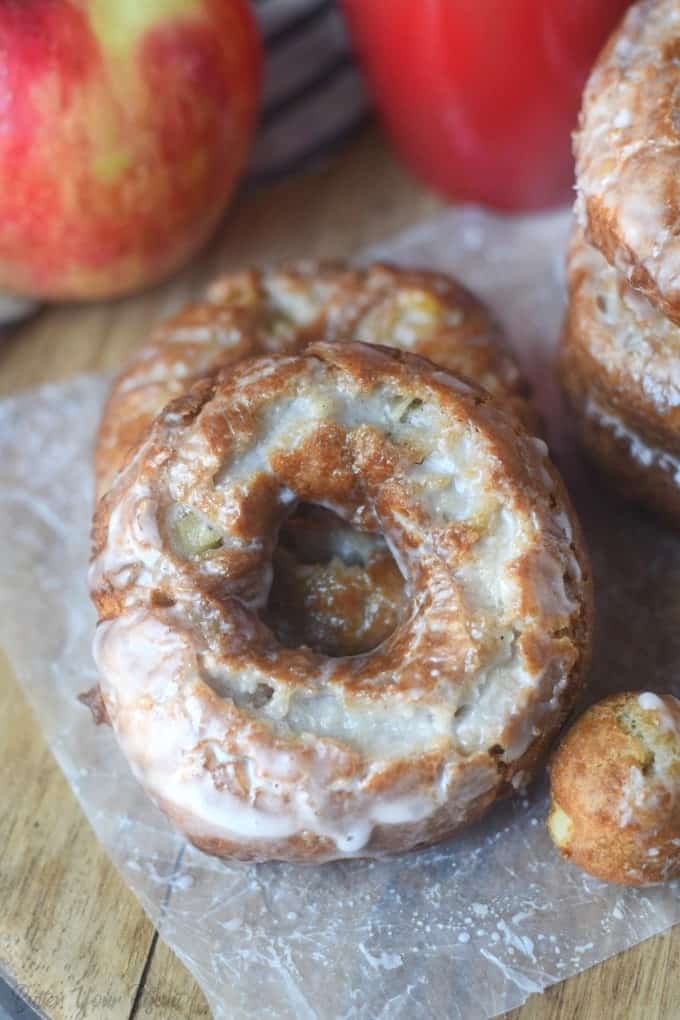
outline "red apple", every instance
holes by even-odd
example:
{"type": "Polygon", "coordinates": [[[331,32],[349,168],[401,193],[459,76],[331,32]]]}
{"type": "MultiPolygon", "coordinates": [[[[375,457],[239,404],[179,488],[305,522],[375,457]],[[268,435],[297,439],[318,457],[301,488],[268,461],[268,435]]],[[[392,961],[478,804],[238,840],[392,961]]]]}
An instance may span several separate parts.
{"type": "Polygon", "coordinates": [[[242,169],[253,135],[259,94],[260,45],[246,0],[0,0],[0,288],[44,298],[94,298],[120,294],[150,283],[171,272],[207,238],[223,210],[242,169]]]}

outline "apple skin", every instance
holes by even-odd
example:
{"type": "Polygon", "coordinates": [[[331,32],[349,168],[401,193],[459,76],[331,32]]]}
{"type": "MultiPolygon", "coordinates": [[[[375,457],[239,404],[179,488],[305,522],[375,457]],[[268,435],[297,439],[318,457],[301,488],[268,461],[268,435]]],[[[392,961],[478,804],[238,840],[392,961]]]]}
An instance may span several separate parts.
{"type": "Polygon", "coordinates": [[[261,46],[246,0],[0,0],[0,288],[43,299],[91,299],[115,296],[148,285],[172,272],[204,242],[218,221],[242,171],[254,133],[259,98],[261,46]]]}

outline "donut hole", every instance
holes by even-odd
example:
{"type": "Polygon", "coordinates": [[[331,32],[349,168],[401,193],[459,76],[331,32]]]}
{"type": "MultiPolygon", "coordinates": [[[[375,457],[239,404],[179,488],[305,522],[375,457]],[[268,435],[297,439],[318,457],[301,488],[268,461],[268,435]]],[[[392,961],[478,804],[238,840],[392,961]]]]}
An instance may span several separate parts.
{"type": "Polygon", "coordinates": [[[343,657],[368,653],[387,640],[404,618],[408,601],[403,576],[382,535],[366,533],[352,527],[331,511],[317,505],[303,503],[282,527],[273,556],[273,577],[269,598],[261,617],[283,646],[292,648],[307,647],[328,657],[343,657]]]}

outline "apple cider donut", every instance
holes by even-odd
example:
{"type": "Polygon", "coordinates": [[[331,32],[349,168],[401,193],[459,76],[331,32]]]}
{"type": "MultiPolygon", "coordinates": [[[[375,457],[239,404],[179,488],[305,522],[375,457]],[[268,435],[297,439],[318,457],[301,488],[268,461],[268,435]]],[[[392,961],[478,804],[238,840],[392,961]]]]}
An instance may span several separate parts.
{"type": "MultiPolygon", "coordinates": [[[[525,395],[527,388],[506,348],[501,330],[485,306],[453,279],[441,274],[374,264],[364,269],[312,262],[260,272],[249,270],[227,274],[210,285],[203,301],[189,306],[160,327],[114,383],[103,417],[95,456],[98,492],[106,491],[129,450],[135,446],[157,412],[172,398],[184,393],[197,378],[256,353],[296,351],[318,338],[334,341],[353,338],[410,349],[470,377],[507,402],[532,430],[537,422],[525,395]]],[[[277,551],[268,623],[290,643],[303,644],[338,655],[369,650],[392,626],[403,605],[403,580],[384,542],[363,537],[360,549],[349,549],[346,527],[337,533],[337,521],[327,514],[324,529],[316,511],[314,529],[318,540],[324,530],[327,555],[310,562],[300,552],[309,545],[310,517],[305,515],[303,535],[294,518],[282,530],[282,547],[277,551]]]]}
{"type": "Polygon", "coordinates": [[[226,274],[209,286],[202,301],[189,305],[158,328],[114,382],[102,419],[95,455],[97,490],[99,496],[109,488],[113,478],[158,411],[201,377],[254,354],[295,352],[313,341],[357,340],[397,347],[427,356],[443,367],[469,377],[493,394],[506,400],[531,430],[537,423],[526,397],[528,389],[507,346],[501,329],[487,308],[467,290],[447,275],[374,264],[362,270],[340,264],[311,262],[262,271],[248,270],[226,274]]]}
{"type": "Polygon", "coordinates": [[[590,708],[574,725],[555,752],[550,768],[552,800],[548,828],[558,850],[580,867],[601,879],[631,885],[653,884],[680,877],[680,701],[668,694],[662,696],[648,692],[614,694],[590,708]]]}
{"type": "Polygon", "coordinates": [[[313,861],[402,851],[443,839],[478,816],[501,795],[528,782],[580,689],[590,643],[591,599],[588,567],[574,514],[543,442],[529,437],[515,418],[476,386],[409,354],[362,344],[318,343],[297,355],[260,356],[203,381],[161,412],[96,512],[91,587],[99,618],[94,647],[103,697],[118,740],[141,784],[194,844],[224,857],[313,861]],[[369,653],[338,658],[281,644],[264,621],[278,530],[300,503],[326,507],[359,532],[383,537],[403,574],[408,602],[392,634],[369,653]]]}
{"type": "Polygon", "coordinates": [[[644,0],[632,6],[600,55],[587,83],[575,145],[579,216],[590,240],[635,288],[645,293],[664,313],[680,324],[680,119],[677,112],[680,92],[680,0],[644,0]]]}
{"type": "Polygon", "coordinates": [[[568,258],[569,305],[562,337],[561,362],[562,380],[572,408],[580,440],[589,455],[626,496],[664,515],[673,523],[680,526],[680,329],[630,286],[583,237],[578,229],[572,238],[568,258]]]}

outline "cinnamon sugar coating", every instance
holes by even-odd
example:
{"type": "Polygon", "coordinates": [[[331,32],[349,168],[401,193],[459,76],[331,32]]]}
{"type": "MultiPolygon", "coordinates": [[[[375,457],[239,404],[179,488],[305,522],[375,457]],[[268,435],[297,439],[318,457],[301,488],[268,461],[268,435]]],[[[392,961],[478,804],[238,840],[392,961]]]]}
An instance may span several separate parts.
{"type": "Polygon", "coordinates": [[[680,703],[675,697],[646,692],[614,694],[591,708],[578,720],[558,747],[551,764],[551,812],[547,823],[554,842],[562,854],[590,873],[605,880],[632,885],[654,884],[680,877],[680,703]]]}

